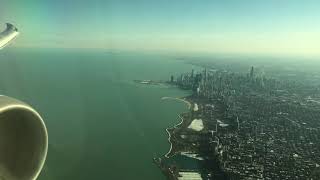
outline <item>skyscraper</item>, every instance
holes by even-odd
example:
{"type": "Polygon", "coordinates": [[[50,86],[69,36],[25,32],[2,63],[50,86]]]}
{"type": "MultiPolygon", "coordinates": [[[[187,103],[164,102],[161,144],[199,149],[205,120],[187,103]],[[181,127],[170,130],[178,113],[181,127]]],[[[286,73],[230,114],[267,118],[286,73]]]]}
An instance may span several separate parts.
{"type": "Polygon", "coordinates": [[[250,72],[250,78],[253,78],[254,76],[254,67],[252,65],[250,72]]]}

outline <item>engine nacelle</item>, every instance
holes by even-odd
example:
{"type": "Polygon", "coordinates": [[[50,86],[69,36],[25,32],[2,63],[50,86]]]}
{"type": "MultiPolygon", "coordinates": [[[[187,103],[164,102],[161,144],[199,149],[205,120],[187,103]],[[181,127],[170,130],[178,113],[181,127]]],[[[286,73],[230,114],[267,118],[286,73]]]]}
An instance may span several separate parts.
{"type": "Polygon", "coordinates": [[[0,180],[35,180],[38,176],[44,164],[46,158],[48,146],[48,134],[44,122],[38,113],[30,106],[18,100],[5,96],[0,96],[0,180]]]}

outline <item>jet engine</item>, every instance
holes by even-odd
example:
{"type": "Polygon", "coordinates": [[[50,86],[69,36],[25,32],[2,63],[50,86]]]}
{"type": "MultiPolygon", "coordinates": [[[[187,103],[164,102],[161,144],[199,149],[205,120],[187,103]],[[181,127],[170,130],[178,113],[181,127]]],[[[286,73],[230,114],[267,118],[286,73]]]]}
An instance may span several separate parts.
{"type": "Polygon", "coordinates": [[[48,146],[48,137],[46,127],[40,115],[30,106],[18,100],[5,96],[0,96],[0,180],[33,180],[37,178],[44,164],[46,157],[48,146]]]}

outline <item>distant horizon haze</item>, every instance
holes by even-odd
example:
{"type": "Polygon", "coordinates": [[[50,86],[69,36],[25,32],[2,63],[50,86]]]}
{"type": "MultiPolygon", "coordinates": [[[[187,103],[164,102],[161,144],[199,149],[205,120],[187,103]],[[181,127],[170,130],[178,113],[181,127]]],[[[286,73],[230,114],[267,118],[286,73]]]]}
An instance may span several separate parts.
{"type": "Polygon", "coordinates": [[[60,0],[52,1],[36,1],[0,0],[0,28],[4,29],[6,21],[15,24],[22,33],[10,47],[49,48],[76,48],[139,51],[152,51],[182,53],[202,53],[235,54],[310,57],[320,57],[319,45],[320,39],[320,24],[315,20],[320,19],[320,1],[312,0],[305,1],[293,0],[275,1],[277,0],[261,1],[246,0],[242,1],[232,0],[228,1],[206,0],[181,2],[176,0],[155,1],[151,0],[124,1],[108,0],[104,1],[98,0],[87,1],[83,0],[71,1],[60,0]]]}

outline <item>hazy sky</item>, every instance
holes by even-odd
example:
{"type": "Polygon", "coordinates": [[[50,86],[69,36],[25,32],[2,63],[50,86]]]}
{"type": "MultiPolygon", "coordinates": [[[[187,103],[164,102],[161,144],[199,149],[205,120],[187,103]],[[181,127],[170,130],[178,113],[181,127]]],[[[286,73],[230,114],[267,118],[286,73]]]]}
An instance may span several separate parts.
{"type": "Polygon", "coordinates": [[[87,48],[93,48],[141,50],[152,50],[188,52],[237,53],[299,55],[308,56],[320,56],[320,0],[314,0],[0,0],[0,23],[12,22],[19,28],[21,34],[12,46],[35,47],[87,48]]]}

